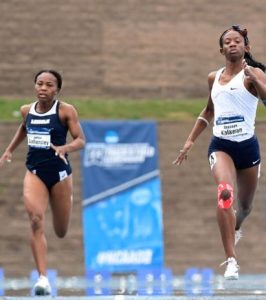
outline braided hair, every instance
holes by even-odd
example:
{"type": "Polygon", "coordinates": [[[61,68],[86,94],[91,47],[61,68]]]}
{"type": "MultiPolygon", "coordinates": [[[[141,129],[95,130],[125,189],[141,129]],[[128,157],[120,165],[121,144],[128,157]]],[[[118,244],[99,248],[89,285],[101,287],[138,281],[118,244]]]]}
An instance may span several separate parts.
{"type": "MultiPolygon", "coordinates": [[[[219,41],[220,48],[224,47],[223,46],[223,39],[225,34],[231,30],[239,32],[240,34],[244,39],[245,46],[249,45],[250,43],[247,34],[248,33],[247,29],[241,29],[239,25],[232,25],[229,29],[225,30],[221,35],[219,41]]],[[[252,56],[250,52],[245,52],[244,58],[249,66],[260,68],[264,73],[266,70],[266,69],[265,65],[255,60],[252,56]]]]}

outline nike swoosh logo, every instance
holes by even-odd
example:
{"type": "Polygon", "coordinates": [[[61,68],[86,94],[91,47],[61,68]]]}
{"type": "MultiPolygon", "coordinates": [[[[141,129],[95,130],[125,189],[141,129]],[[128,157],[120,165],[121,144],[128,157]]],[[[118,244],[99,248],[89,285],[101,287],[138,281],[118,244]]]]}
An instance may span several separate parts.
{"type": "Polygon", "coordinates": [[[261,160],[259,159],[253,162],[251,163],[254,165],[261,160]]]}
{"type": "Polygon", "coordinates": [[[238,88],[231,87],[230,90],[236,90],[238,88]]]}

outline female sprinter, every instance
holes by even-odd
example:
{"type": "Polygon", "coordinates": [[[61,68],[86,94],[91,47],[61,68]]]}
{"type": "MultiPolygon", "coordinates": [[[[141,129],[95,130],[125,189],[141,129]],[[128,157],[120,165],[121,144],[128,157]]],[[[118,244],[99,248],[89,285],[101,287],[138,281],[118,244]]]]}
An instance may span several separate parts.
{"type": "Polygon", "coordinates": [[[259,144],[255,134],[255,119],[258,100],[266,101],[266,83],[265,66],[252,58],[250,51],[250,45],[246,29],[242,29],[238,26],[233,26],[223,32],[219,39],[220,53],[225,57],[225,66],[216,71],[210,73],[208,77],[209,91],[209,97],[207,105],[200,114],[182,149],[173,163],[179,165],[186,159],[195,141],[208,124],[213,120],[213,136],[209,145],[208,156],[211,170],[217,186],[217,219],[220,231],[226,259],[224,263],[227,267],[223,276],[227,279],[239,279],[239,266],[236,259],[235,245],[241,236],[240,228],[244,220],[250,213],[257,184],[260,160],[259,144]],[[234,200],[238,205],[237,211],[233,210],[234,200]]]}
{"type": "Polygon", "coordinates": [[[45,233],[45,214],[49,203],[52,211],[54,229],[57,236],[62,239],[66,235],[70,218],[72,207],[72,173],[70,163],[68,157],[68,153],[79,150],[84,147],[85,142],[83,132],[79,122],[77,112],[73,106],[64,102],[59,101],[57,97],[62,85],[62,77],[56,70],[41,70],[36,75],[34,80],[37,99],[34,103],[21,106],[21,113],[23,120],[21,124],[18,128],[13,138],[0,159],[0,167],[5,161],[10,162],[12,158],[12,153],[27,136],[28,150],[26,164],[26,171],[23,188],[24,203],[29,218],[31,230],[31,246],[33,255],[39,275],[39,278],[34,287],[34,291],[35,295],[49,295],[52,291],[46,275],[47,263],[47,245],[45,233]],[[68,130],[72,137],[71,142],[66,141],[68,130]]]}

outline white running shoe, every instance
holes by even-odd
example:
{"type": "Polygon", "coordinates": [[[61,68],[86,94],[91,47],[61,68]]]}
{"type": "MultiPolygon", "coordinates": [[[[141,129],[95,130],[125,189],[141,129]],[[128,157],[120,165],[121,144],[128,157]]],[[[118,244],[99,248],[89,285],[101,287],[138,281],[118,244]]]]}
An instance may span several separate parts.
{"type": "Polygon", "coordinates": [[[243,234],[241,228],[237,230],[235,230],[235,247],[239,241],[243,236],[243,234]]]}
{"type": "Polygon", "coordinates": [[[38,296],[51,295],[51,287],[48,280],[46,276],[42,275],[39,276],[38,280],[34,286],[34,295],[38,296]]]}
{"type": "Polygon", "coordinates": [[[227,260],[220,265],[221,266],[225,264],[226,264],[226,269],[224,274],[224,278],[228,280],[237,280],[239,277],[239,265],[237,263],[236,259],[233,257],[229,257],[227,260]]]}

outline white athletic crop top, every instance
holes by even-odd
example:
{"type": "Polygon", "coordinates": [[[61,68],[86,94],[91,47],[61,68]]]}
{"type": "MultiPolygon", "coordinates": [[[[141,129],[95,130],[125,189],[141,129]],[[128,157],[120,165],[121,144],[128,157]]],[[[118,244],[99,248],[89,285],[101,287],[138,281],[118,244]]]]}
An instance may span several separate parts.
{"type": "Polygon", "coordinates": [[[255,119],[258,102],[258,98],[251,94],[244,86],[244,71],[242,70],[226,84],[222,85],[218,82],[222,72],[223,72],[224,68],[222,68],[217,71],[211,93],[212,100],[214,105],[214,121],[213,132],[214,136],[225,139],[239,142],[250,138],[254,135],[255,127],[255,119]]]}

